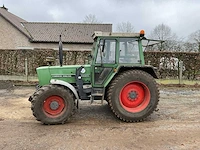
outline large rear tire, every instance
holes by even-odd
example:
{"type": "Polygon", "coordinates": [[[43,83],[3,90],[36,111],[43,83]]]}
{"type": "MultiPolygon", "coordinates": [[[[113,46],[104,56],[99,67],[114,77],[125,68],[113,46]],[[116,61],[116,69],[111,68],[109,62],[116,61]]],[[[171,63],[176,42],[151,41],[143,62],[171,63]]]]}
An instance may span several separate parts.
{"type": "Polygon", "coordinates": [[[33,114],[36,118],[37,120],[42,122],[44,124],[62,124],[66,122],[70,117],[71,116],[74,109],[74,99],[72,93],[67,89],[62,86],[56,85],[49,85],[41,87],[35,94],[34,92],[34,94],[31,101],[31,107],[33,114]]]}
{"type": "Polygon", "coordinates": [[[143,71],[139,70],[131,70],[129,71],[125,71],[120,74],[111,82],[109,86],[107,95],[108,103],[111,109],[116,116],[118,118],[124,121],[129,122],[137,122],[142,121],[148,116],[156,109],[159,99],[159,92],[156,81],[155,80],[151,75],[143,71]]]}

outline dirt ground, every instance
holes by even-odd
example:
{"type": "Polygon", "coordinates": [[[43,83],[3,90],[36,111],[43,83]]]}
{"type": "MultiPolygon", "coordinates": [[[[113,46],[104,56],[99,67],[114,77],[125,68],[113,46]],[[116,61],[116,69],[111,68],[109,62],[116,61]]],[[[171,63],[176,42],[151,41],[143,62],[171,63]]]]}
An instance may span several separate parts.
{"type": "Polygon", "coordinates": [[[96,102],[91,105],[89,101],[81,101],[79,110],[65,125],[43,125],[33,117],[28,100],[29,96],[35,91],[35,88],[31,86],[18,86],[12,87],[10,84],[8,88],[0,88],[0,150],[46,150],[44,149],[52,150],[74,150],[93,150],[97,149],[108,150],[135,150],[140,149],[147,150],[196,150],[200,149],[200,88],[161,87],[160,94],[160,101],[158,107],[158,111],[154,112],[146,121],[138,123],[124,123],[117,119],[110,110],[106,102],[102,105],[98,102],[96,102]]]}

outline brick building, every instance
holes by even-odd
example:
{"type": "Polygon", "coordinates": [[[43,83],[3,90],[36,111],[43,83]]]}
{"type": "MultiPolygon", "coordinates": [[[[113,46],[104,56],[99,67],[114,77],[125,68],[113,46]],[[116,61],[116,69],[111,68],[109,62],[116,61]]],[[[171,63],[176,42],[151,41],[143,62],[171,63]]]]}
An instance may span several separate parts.
{"type": "Polygon", "coordinates": [[[93,41],[91,35],[96,31],[112,32],[112,24],[94,24],[72,23],[60,23],[38,22],[29,22],[9,12],[7,8],[3,6],[4,7],[0,7],[0,49],[34,49],[41,48],[58,49],[58,43],[60,33],[62,36],[63,46],[64,50],[80,51],[91,50],[92,45],[93,41]]]}

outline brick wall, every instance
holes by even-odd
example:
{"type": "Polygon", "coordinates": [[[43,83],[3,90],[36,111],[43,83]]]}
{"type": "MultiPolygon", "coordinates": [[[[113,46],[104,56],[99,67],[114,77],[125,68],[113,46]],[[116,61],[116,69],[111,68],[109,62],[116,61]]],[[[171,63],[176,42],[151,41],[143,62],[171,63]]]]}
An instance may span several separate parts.
{"type": "Polygon", "coordinates": [[[19,46],[19,47],[22,46],[28,46],[29,44],[28,38],[19,31],[12,25],[10,23],[0,16],[0,49],[14,49],[19,46]]]}

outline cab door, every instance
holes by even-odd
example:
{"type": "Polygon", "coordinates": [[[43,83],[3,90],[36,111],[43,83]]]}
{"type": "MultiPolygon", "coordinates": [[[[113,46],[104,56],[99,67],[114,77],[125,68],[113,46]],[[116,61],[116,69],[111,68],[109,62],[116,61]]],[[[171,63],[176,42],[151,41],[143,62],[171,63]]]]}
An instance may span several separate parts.
{"type": "Polygon", "coordinates": [[[97,50],[96,55],[94,59],[94,61],[92,65],[92,83],[93,87],[104,87],[105,83],[109,80],[113,73],[117,63],[116,62],[117,59],[116,58],[117,40],[115,39],[101,39],[97,45],[97,50]]]}

